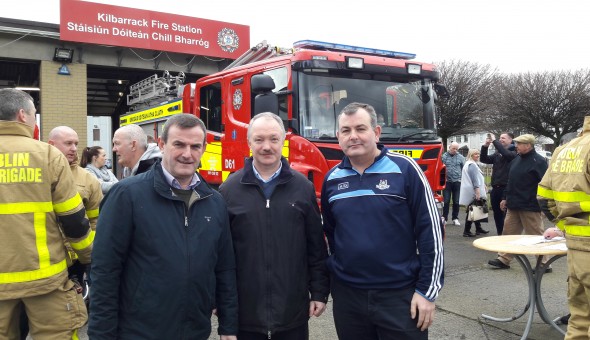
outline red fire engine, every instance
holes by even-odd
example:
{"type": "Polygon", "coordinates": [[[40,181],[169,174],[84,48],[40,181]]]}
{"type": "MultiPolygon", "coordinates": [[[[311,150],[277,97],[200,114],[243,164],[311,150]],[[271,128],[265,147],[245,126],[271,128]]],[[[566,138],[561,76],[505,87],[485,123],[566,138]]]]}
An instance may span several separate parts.
{"type": "Polygon", "coordinates": [[[324,174],[341,161],[343,154],[336,139],[337,117],[344,105],[353,102],[369,103],[383,116],[381,142],[390,150],[404,154],[416,160],[424,172],[439,202],[441,202],[440,192],[445,186],[445,168],[441,161],[442,143],[437,134],[435,120],[435,100],[448,94],[443,85],[437,84],[439,77],[434,65],[412,61],[414,54],[306,40],[296,42],[291,50],[269,46],[265,41],[252,48],[222,71],[202,78],[190,86],[178,86],[184,78],[182,74],[174,78],[167,73],[162,79],[173,84],[156,85],[158,78],[147,79],[137,84],[128,98],[128,102],[146,102],[146,88],[153,89],[160,88],[161,94],[174,88],[180,95],[146,109],[141,109],[121,117],[121,125],[138,122],[148,133],[157,135],[166,116],[181,112],[194,114],[203,120],[207,128],[207,147],[199,171],[209,184],[219,185],[233,172],[243,167],[245,158],[250,156],[246,134],[249,120],[257,113],[268,111],[276,113],[282,118],[288,131],[283,153],[293,167],[313,182],[319,198],[324,174]]]}

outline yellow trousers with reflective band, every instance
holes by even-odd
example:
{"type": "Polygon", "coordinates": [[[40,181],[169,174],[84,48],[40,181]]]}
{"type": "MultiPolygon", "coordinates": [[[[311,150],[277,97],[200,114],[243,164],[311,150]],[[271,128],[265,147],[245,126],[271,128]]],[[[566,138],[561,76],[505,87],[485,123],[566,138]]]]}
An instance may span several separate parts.
{"type": "Polygon", "coordinates": [[[567,257],[568,267],[568,303],[571,315],[568,324],[565,340],[585,340],[590,339],[590,270],[588,270],[590,262],[590,237],[571,236],[566,234],[566,243],[568,247],[567,257]]]}
{"type": "Polygon", "coordinates": [[[20,340],[19,320],[23,307],[26,312],[29,320],[30,334],[33,339],[54,340],[77,339],[77,330],[85,324],[88,318],[86,307],[83,300],[82,295],[77,293],[71,280],[67,280],[62,287],[50,293],[42,295],[18,299],[4,300],[0,300],[0,339],[16,340],[20,340]]]}

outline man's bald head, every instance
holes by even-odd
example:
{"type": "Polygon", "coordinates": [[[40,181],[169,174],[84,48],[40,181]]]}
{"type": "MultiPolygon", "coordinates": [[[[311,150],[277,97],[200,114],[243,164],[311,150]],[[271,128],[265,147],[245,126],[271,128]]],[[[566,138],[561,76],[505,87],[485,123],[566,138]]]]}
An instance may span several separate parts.
{"type": "Polygon", "coordinates": [[[68,160],[70,164],[74,163],[78,157],[77,152],[77,148],[79,141],[78,135],[75,130],[67,126],[58,126],[51,130],[49,134],[48,141],[49,144],[54,146],[60,150],[64,154],[68,160]]]}

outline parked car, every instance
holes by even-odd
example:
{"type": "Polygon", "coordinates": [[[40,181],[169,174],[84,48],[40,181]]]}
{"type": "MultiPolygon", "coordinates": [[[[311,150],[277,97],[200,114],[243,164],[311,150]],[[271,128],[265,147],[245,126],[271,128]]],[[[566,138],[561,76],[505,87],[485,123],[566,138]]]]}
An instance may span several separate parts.
{"type": "Polygon", "coordinates": [[[541,155],[548,161],[550,160],[552,156],[552,152],[544,150],[536,150],[537,153],[541,155]]]}

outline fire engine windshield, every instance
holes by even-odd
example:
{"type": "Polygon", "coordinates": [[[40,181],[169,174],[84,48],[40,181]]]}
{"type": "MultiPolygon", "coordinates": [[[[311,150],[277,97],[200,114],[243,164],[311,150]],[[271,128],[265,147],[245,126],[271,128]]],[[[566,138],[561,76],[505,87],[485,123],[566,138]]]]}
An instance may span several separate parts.
{"type": "Polygon", "coordinates": [[[352,102],[360,102],[370,104],[376,109],[378,124],[382,126],[382,132],[380,140],[384,142],[425,141],[438,139],[435,128],[434,107],[434,93],[431,82],[427,79],[409,82],[400,82],[369,79],[361,79],[350,77],[337,77],[314,73],[314,74],[300,72],[298,76],[298,99],[300,130],[302,136],[311,140],[336,140],[337,122],[337,116],[346,105],[352,102]]]}

